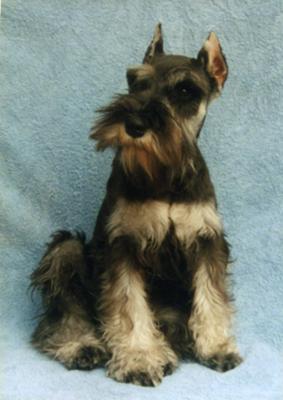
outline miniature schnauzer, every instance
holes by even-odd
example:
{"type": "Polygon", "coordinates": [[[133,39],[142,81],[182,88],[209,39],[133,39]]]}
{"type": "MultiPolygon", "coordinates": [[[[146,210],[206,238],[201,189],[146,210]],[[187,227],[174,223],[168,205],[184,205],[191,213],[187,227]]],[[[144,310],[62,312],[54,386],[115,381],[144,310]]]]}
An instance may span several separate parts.
{"type": "Polygon", "coordinates": [[[233,312],[227,281],[229,258],[229,248],[217,210],[215,193],[206,164],[198,147],[197,140],[204,122],[208,106],[221,92],[228,74],[228,67],[216,34],[211,33],[195,59],[179,55],[166,55],[163,50],[162,31],[159,23],[143,60],[143,64],[127,70],[128,93],[116,96],[111,104],[101,109],[100,117],[91,132],[91,138],[96,140],[98,151],[111,147],[115,150],[112,172],[107,185],[107,192],[98,216],[92,240],[86,244],[83,233],[56,232],[38,268],[32,274],[32,285],[41,291],[45,311],[32,339],[33,346],[63,363],[68,369],[91,369],[105,364],[108,376],[118,381],[150,386],[158,385],[164,376],[173,372],[181,359],[190,358],[218,371],[226,371],[237,366],[241,361],[231,330],[231,319],[233,312]]]}

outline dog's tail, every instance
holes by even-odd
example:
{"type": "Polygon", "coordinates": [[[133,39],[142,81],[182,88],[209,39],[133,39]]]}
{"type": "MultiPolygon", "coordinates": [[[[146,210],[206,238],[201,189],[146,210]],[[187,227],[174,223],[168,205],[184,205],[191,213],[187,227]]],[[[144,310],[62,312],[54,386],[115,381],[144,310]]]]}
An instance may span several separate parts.
{"type": "Polygon", "coordinates": [[[59,231],[52,235],[52,241],[48,244],[47,249],[38,266],[31,276],[31,286],[33,290],[37,289],[41,292],[43,300],[45,306],[47,306],[58,297],[65,298],[72,294],[72,292],[77,291],[78,287],[82,285],[86,271],[86,250],[85,237],[84,233],[77,232],[73,234],[67,231],[59,231]]]}

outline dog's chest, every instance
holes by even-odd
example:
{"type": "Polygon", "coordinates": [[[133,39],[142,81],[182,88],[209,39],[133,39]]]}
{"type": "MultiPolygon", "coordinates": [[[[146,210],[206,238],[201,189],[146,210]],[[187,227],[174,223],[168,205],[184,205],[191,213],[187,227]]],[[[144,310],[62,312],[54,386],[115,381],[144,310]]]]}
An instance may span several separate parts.
{"type": "Polygon", "coordinates": [[[221,222],[213,202],[174,203],[170,204],[164,201],[158,201],[150,200],[143,202],[130,202],[122,198],[118,200],[113,212],[110,216],[107,225],[110,243],[116,238],[122,236],[126,236],[133,237],[143,250],[149,245],[159,248],[168,232],[173,230],[179,242],[188,247],[194,240],[197,235],[210,237],[222,230],[221,222]]]}

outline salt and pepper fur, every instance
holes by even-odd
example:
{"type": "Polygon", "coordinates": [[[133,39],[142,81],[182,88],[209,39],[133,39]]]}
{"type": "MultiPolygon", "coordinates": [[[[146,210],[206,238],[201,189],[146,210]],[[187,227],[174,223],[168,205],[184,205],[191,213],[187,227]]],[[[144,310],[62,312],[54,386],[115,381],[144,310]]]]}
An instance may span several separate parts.
{"type": "Polygon", "coordinates": [[[99,365],[106,365],[108,376],[120,381],[149,386],[159,384],[165,375],[173,372],[180,359],[189,357],[219,371],[226,371],[238,365],[241,361],[231,330],[233,309],[228,288],[229,247],[224,235],[222,223],[218,213],[215,195],[207,167],[198,147],[197,141],[210,102],[220,94],[228,74],[228,67],[216,35],[211,33],[196,59],[164,54],[161,27],[159,23],[141,65],[130,68],[127,72],[129,93],[116,96],[111,103],[100,111],[101,115],[91,132],[91,138],[96,140],[98,151],[110,147],[115,150],[112,172],[107,185],[107,192],[98,216],[92,240],[87,244],[82,234],[63,231],[56,233],[38,267],[32,274],[32,285],[42,293],[44,313],[31,341],[35,347],[63,363],[67,368],[92,369],[99,365]]]}

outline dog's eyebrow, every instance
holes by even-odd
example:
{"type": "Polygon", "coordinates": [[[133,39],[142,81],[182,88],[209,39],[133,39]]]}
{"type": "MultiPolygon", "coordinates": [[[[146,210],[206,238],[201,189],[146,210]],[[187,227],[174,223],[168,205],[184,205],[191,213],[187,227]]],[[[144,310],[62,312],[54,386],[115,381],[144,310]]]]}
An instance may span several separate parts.
{"type": "Polygon", "coordinates": [[[128,79],[130,77],[133,79],[141,79],[148,78],[152,77],[154,73],[154,69],[151,65],[145,64],[143,65],[138,65],[129,67],[127,71],[127,75],[128,79]]]}
{"type": "Polygon", "coordinates": [[[185,66],[186,65],[182,66],[175,67],[169,70],[164,77],[168,84],[168,87],[171,88],[175,87],[178,83],[185,81],[189,82],[193,85],[197,86],[205,93],[207,92],[207,88],[205,83],[202,78],[198,73],[193,70],[189,70],[187,65],[185,66]]]}

